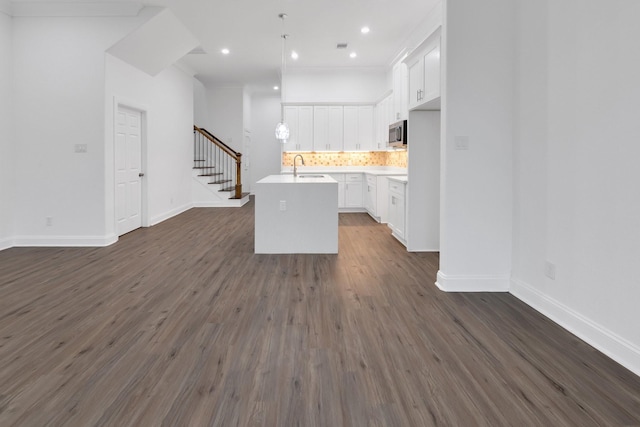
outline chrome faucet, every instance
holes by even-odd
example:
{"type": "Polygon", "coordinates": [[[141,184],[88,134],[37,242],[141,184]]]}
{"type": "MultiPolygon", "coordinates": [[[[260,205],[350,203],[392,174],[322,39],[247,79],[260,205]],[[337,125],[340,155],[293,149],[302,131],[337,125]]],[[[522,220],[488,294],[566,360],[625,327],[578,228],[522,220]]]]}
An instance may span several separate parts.
{"type": "Polygon", "coordinates": [[[305,165],[303,156],[299,154],[295,156],[293,160],[293,176],[296,177],[297,177],[297,171],[296,160],[299,156],[301,159],[301,165],[303,166],[305,165]]]}

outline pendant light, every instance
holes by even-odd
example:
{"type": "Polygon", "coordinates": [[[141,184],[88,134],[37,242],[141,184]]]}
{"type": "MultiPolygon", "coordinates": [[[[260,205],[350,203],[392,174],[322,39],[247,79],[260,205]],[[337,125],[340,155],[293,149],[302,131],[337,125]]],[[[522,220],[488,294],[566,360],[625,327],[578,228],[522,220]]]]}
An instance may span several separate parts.
{"type": "Polygon", "coordinates": [[[287,16],[285,13],[281,13],[277,16],[282,20],[282,25],[283,31],[281,36],[282,40],[281,74],[281,121],[277,125],[275,131],[275,135],[277,140],[281,141],[282,143],[286,143],[289,138],[289,134],[290,134],[288,125],[284,122],[284,108],[283,104],[285,92],[285,74],[286,61],[285,58],[286,40],[288,35],[284,33],[284,21],[287,16]]]}

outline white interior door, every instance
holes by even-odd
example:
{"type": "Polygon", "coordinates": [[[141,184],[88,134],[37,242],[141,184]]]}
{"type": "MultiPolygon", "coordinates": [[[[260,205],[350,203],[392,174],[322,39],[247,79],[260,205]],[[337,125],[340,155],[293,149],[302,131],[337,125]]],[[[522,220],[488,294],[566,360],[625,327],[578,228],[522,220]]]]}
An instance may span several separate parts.
{"type": "Polygon", "coordinates": [[[118,235],[122,235],[142,226],[142,189],[141,152],[142,148],[141,144],[142,138],[141,131],[142,117],[141,112],[118,106],[116,121],[115,144],[115,166],[116,188],[115,192],[116,212],[116,224],[118,235]]]}

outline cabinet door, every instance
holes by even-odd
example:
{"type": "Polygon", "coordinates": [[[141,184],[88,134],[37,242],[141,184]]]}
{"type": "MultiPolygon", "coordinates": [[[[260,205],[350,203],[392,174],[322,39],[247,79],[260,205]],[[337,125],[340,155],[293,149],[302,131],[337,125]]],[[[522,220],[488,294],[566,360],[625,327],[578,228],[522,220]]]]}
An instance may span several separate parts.
{"type": "Polygon", "coordinates": [[[407,67],[405,63],[401,62],[395,64],[392,71],[393,85],[393,102],[391,116],[391,123],[407,119],[408,114],[407,107],[407,67]]]}
{"type": "Polygon", "coordinates": [[[371,183],[370,180],[367,180],[365,189],[364,193],[364,197],[365,207],[370,214],[374,217],[378,217],[377,200],[377,190],[376,185],[371,183]]]}
{"type": "Polygon", "coordinates": [[[335,151],[339,151],[343,149],[343,106],[330,106],[328,113],[328,140],[327,145],[329,150],[335,151]]]}
{"type": "Polygon", "coordinates": [[[313,117],[313,146],[315,151],[324,151],[328,150],[329,132],[328,133],[329,125],[329,110],[327,106],[314,106],[313,109],[314,114],[313,117]]]}
{"type": "Polygon", "coordinates": [[[397,197],[396,202],[396,233],[401,239],[405,239],[405,226],[406,222],[405,219],[405,197],[397,197]]]}
{"type": "Polygon", "coordinates": [[[386,148],[387,144],[388,134],[388,125],[387,121],[388,111],[388,105],[387,98],[385,98],[376,105],[375,110],[375,141],[376,145],[373,149],[382,149],[386,148]]]}
{"type": "Polygon", "coordinates": [[[313,151],[313,106],[300,106],[298,109],[298,145],[300,151],[313,151]]]}
{"type": "Polygon", "coordinates": [[[355,106],[345,106],[343,112],[344,110],[344,118],[343,145],[345,151],[356,151],[358,142],[358,108],[355,106]]]}
{"type": "Polygon", "coordinates": [[[350,208],[363,208],[363,189],[362,182],[345,182],[345,207],[350,208]]]}
{"type": "Polygon", "coordinates": [[[440,45],[439,43],[431,49],[423,58],[424,66],[424,91],[423,102],[429,101],[440,96],[440,45]]]}
{"type": "Polygon", "coordinates": [[[361,151],[369,151],[373,149],[374,136],[373,132],[374,130],[373,125],[374,121],[373,106],[360,106],[358,109],[358,142],[357,149],[361,151]]]}
{"type": "Polygon", "coordinates": [[[284,147],[285,151],[294,151],[299,150],[298,133],[298,107],[294,106],[288,106],[284,108],[284,120],[287,124],[290,131],[290,135],[288,140],[284,147]]]}
{"type": "Polygon", "coordinates": [[[409,64],[408,70],[409,74],[408,91],[408,108],[410,109],[419,105],[422,103],[424,88],[424,57],[419,57],[413,62],[409,64]]]}
{"type": "Polygon", "coordinates": [[[389,193],[388,205],[387,214],[388,214],[387,223],[388,227],[393,231],[391,232],[396,232],[396,224],[398,223],[397,216],[398,216],[397,201],[398,198],[393,193],[389,193]]]}

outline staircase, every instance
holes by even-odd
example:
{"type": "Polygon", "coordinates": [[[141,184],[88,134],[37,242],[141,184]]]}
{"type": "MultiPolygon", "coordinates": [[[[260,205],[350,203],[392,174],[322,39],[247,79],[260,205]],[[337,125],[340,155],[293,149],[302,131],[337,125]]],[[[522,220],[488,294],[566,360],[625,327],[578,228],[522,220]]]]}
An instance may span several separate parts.
{"type": "Polygon", "coordinates": [[[249,201],[249,193],[242,193],[241,161],[242,154],[234,150],[205,129],[194,126],[194,146],[193,157],[194,161],[193,170],[192,194],[196,206],[203,207],[224,207],[241,206],[249,201]]]}

